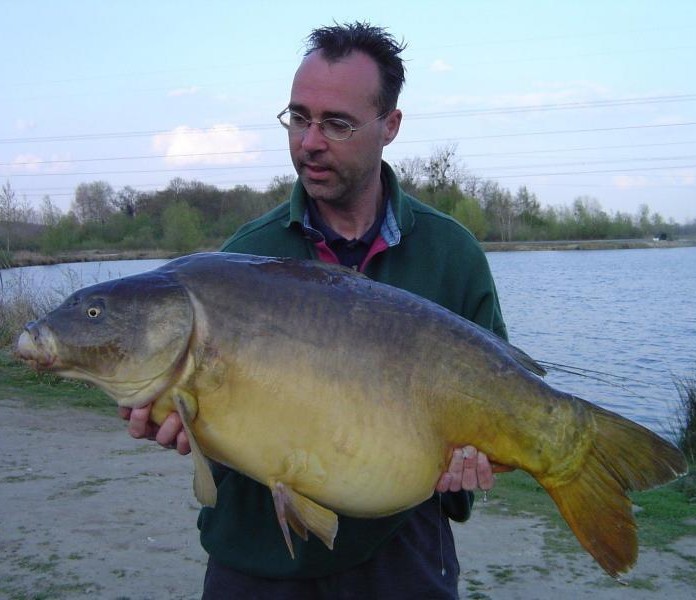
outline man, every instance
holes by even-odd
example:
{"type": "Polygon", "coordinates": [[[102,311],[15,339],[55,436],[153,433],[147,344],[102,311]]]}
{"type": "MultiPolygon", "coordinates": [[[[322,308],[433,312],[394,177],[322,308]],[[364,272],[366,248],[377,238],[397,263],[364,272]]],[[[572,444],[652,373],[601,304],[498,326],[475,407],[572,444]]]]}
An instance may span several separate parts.
{"type": "MultiPolygon", "coordinates": [[[[225,243],[223,251],[317,259],[351,266],[376,279],[425,296],[504,337],[506,333],[493,283],[484,254],[469,232],[449,218],[403,194],[391,168],[382,161],[382,150],[398,135],[402,114],[395,106],[404,81],[401,46],[382,29],[357,23],[314,30],[309,39],[309,48],[295,76],[288,107],[278,117],[288,132],[291,158],[299,177],[289,201],[244,227],[225,243]]],[[[488,489],[493,485],[492,469],[485,455],[469,447],[455,451],[449,468],[438,483],[434,498],[411,510],[384,519],[364,520],[341,517],[334,550],[329,552],[315,537],[296,544],[296,558],[290,558],[277,521],[269,489],[221,465],[214,468],[219,500],[215,508],[203,508],[199,520],[202,544],[210,554],[203,599],[232,598],[306,599],[311,598],[456,598],[459,568],[448,517],[464,520],[469,516],[472,494],[461,490],[488,489]]],[[[177,415],[172,414],[158,430],[148,420],[149,408],[130,412],[130,433],[136,437],[155,437],[162,445],[175,445],[182,454],[189,449],[177,415]]]]}

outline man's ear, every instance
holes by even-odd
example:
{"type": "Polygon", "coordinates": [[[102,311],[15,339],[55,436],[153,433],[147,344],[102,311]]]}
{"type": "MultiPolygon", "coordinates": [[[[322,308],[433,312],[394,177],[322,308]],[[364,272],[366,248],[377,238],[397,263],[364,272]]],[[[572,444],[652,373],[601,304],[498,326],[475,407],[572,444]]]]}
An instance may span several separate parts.
{"type": "Polygon", "coordinates": [[[385,146],[391,143],[397,135],[399,131],[402,118],[402,113],[398,108],[389,113],[389,115],[385,118],[384,137],[384,144],[385,146]]]}

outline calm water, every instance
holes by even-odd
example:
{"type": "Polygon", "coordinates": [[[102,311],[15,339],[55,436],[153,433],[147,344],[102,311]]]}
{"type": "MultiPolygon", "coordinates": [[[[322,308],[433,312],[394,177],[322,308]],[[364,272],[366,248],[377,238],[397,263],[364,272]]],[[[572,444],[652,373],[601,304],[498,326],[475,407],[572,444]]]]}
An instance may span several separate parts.
{"type": "MultiPolygon", "coordinates": [[[[511,341],[537,359],[588,370],[590,377],[551,371],[546,378],[551,384],[627,416],[664,435],[672,434],[672,418],[678,398],[674,383],[675,378],[696,377],[696,248],[681,249],[494,253],[487,255],[497,284],[511,341]]],[[[150,260],[70,264],[1,271],[4,295],[24,286],[43,290],[59,299],[78,287],[154,268],[166,261],[150,260]]]]}
{"type": "Polygon", "coordinates": [[[0,292],[5,297],[10,298],[27,290],[38,290],[48,298],[50,302],[56,305],[76,289],[104,281],[134,274],[144,271],[154,269],[168,261],[164,260],[126,260],[124,261],[110,261],[65,263],[56,265],[40,266],[0,270],[0,292]]]}
{"type": "Polygon", "coordinates": [[[498,287],[511,341],[538,359],[599,372],[596,376],[608,382],[603,383],[593,379],[551,371],[547,377],[549,383],[629,417],[664,435],[672,432],[672,416],[679,399],[674,384],[675,378],[696,377],[696,247],[680,249],[491,253],[488,257],[498,287]]]}

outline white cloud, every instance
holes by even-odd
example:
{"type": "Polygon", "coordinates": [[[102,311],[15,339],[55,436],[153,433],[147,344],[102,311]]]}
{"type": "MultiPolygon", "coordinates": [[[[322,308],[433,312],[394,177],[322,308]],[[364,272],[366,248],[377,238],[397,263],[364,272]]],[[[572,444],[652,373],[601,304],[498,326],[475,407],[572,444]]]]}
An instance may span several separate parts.
{"type": "Polygon", "coordinates": [[[10,165],[11,172],[16,173],[27,173],[31,174],[43,172],[44,173],[60,173],[69,172],[72,166],[71,159],[69,154],[52,154],[48,159],[34,154],[20,154],[15,156],[10,165]]]}
{"type": "Polygon", "coordinates": [[[688,186],[694,186],[696,183],[696,169],[690,168],[686,168],[682,169],[677,169],[672,177],[673,183],[677,185],[688,186]]]}
{"type": "Polygon", "coordinates": [[[486,96],[467,94],[451,95],[442,97],[439,101],[442,106],[450,108],[461,107],[481,108],[490,110],[520,108],[531,108],[559,104],[590,102],[600,100],[608,100],[612,99],[608,89],[596,83],[583,81],[575,81],[571,82],[545,82],[532,85],[530,90],[517,93],[499,94],[486,96]]]}
{"type": "Polygon", "coordinates": [[[73,169],[75,165],[72,161],[70,153],[64,153],[62,154],[52,154],[49,158],[50,163],[46,165],[46,172],[51,173],[62,173],[69,172],[73,169]]]}
{"type": "Polygon", "coordinates": [[[39,172],[43,161],[41,157],[31,154],[19,154],[13,159],[10,167],[11,171],[17,173],[35,173],[39,172]]]}
{"type": "Polygon", "coordinates": [[[650,187],[651,183],[648,177],[640,175],[619,175],[613,177],[612,180],[613,185],[619,189],[625,190],[650,187]]]}
{"type": "Polygon", "coordinates": [[[170,91],[167,95],[169,97],[177,97],[194,95],[199,92],[200,88],[196,86],[192,86],[184,88],[178,88],[170,91]]]}
{"type": "Polygon", "coordinates": [[[442,59],[439,58],[432,62],[430,66],[430,70],[434,72],[446,72],[454,70],[452,66],[442,59]]]}
{"type": "Polygon", "coordinates": [[[658,125],[677,125],[688,122],[691,120],[689,117],[685,117],[674,114],[668,115],[664,114],[656,117],[651,120],[649,124],[658,125]]]}
{"type": "Polygon", "coordinates": [[[252,149],[258,142],[259,136],[253,133],[243,131],[234,125],[221,123],[215,125],[208,129],[198,129],[183,125],[178,127],[167,133],[154,136],[153,141],[153,146],[156,150],[165,154],[165,161],[170,165],[181,166],[205,164],[210,165],[228,165],[254,162],[259,155],[252,149]]]}
{"type": "Polygon", "coordinates": [[[30,119],[18,118],[15,122],[15,129],[19,131],[28,131],[34,129],[36,126],[36,122],[30,119]]]}

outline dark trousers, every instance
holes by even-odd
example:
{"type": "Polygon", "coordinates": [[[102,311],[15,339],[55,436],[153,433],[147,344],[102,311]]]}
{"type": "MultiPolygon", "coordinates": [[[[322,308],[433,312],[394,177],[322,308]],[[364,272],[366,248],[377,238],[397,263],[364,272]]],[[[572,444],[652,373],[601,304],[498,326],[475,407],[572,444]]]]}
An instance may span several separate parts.
{"type": "Polygon", "coordinates": [[[390,541],[371,559],[346,571],[319,579],[269,579],[242,574],[221,564],[210,557],[205,577],[202,600],[393,600],[452,600],[458,598],[457,587],[459,571],[451,528],[446,518],[433,511],[418,511],[404,524],[390,541]]]}

